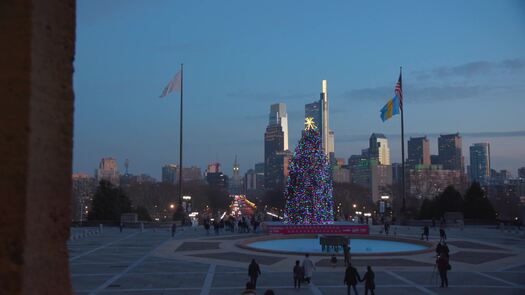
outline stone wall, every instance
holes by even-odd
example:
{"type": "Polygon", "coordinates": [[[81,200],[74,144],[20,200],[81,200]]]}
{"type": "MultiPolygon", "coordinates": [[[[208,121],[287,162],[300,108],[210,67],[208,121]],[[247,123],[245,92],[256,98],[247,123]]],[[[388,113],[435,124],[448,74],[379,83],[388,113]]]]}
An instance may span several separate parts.
{"type": "Polygon", "coordinates": [[[69,274],[66,242],[69,236],[73,122],[73,104],[74,100],[72,79],[75,41],[75,0],[2,0],[0,4],[0,205],[0,294],[72,294],[69,274]]]}

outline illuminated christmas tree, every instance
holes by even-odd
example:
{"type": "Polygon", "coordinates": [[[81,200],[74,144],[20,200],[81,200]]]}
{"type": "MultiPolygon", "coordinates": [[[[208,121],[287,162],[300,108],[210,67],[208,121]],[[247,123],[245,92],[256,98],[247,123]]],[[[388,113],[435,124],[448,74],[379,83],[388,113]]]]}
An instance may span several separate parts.
{"type": "Polygon", "coordinates": [[[316,127],[313,118],[306,118],[305,129],[292,157],[289,167],[289,174],[286,187],[284,192],[286,201],[285,214],[284,222],[290,224],[322,224],[333,223],[334,219],[333,211],[332,184],[330,165],[322,146],[321,136],[316,127]]]}

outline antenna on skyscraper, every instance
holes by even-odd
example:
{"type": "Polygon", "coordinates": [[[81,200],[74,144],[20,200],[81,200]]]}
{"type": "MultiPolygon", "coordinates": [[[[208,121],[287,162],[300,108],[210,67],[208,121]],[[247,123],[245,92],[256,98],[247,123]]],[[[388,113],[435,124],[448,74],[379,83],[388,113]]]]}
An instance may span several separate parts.
{"type": "Polygon", "coordinates": [[[128,173],[129,161],[130,160],[126,159],[124,164],[125,168],[125,172],[126,176],[128,173]]]}

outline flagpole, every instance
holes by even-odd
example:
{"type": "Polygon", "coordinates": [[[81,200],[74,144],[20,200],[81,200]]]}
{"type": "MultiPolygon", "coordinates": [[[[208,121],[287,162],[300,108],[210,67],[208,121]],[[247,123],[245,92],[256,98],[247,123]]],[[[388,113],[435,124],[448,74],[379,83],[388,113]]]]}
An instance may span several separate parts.
{"type": "MultiPolygon", "coordinates": [[[[404,107],[404,103],[402,102],[403,98],[402,97],[400,98],[401,102],[401,139],[402,161],[402,198],[403,196],[402,203],[402,212],[405,213],[406,207],[406,193],[405,184],[406,186],[405,177],[405,159],[404,138],[404,107]]],[[[400,65],[400,77],[402,77],[402,68],[400,65]]]]}
{"type": "Polygon", "coordinates": [[[183,64],[181,64],[181,78],[180,99],[180,137],[179,144],[180,142],[179,151],[179,201],[179,207],[180,209],[178,211],[182,209],[182,183],[183,175],[182,171],[183,165],[183,64]]]}

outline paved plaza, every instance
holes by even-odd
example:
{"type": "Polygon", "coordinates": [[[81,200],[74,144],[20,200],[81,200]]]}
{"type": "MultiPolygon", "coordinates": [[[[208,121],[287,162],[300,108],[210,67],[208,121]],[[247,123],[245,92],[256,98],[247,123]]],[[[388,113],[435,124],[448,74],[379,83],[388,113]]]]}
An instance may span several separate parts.
{"type": "MultiPolygon", "coordinates": [[[[248,278],[247,269],[249,261],[254,257],[260,265],[262,273],[257,283],[257,294],[263,294],[266,289],[273,289],[276,294],[346,294],[346,288],[343,284],[344,268],[340,258],[338,265],[332,267],[327,256],[311,256],[317,267],[311,283],[298,290],[293,288],[292,271],[295,260],[302,260],[302,256],[256,252],[237,247],[237,243],[244,239],[256,237],[258,235],[224,232],[217,236],[211,232],[208,237],[203,229],[179,231],[173,239],[168,228],[146,229],[142,232],[138,229],[125,229],[121,234],[117,228],[104,228],[103,233],[80,236],[69,242],[70,268],[73,285],[76,294],[140,294],[148,295],[159,294],[240,294],[248,278]]],[[[452,269],[449,273],[449,289],[441,289],[434,268],[434,253],[407,255],[353,257],[352,261],[362,276],[367,265],[371,265],[376,273],[376,294],[525,294],[525,235],[521,232],[513,231],[509,232],[487,227],[466,227],[463,231],[451,228],[447,231],[452,269]]],[[[396,236],[418,239],[421,228],[409,227],[396,227],[396,236]]],[[[438,240],[437,230],[431,230],[431,242],[435,244],[438,240]]],[[[372,227],[372,235],[379,235],[379,227],[372,227]]],[[[360,294],[364,294],[364,287],[362,283],[358,287],[360,294]]]]}

